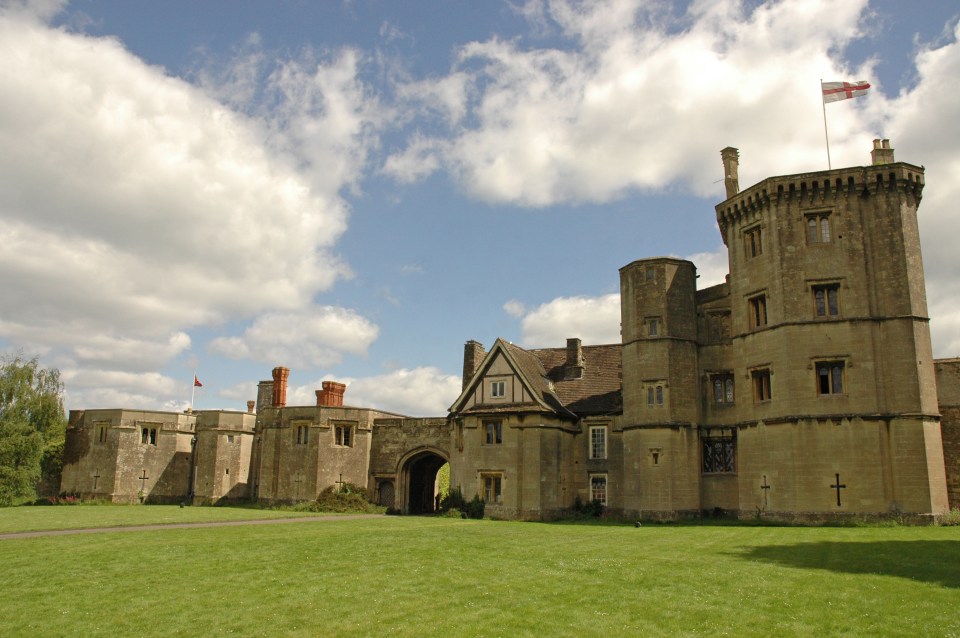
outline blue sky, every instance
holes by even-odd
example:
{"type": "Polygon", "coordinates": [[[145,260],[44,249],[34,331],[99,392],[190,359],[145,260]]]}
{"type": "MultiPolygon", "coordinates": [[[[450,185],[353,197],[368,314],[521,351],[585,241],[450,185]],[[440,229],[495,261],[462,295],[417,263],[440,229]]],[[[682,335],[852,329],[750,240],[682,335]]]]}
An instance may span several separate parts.
{"type": "Polygon", "coordinates": [[[727,263],[712,207],[722,199],[720,148],[740,148],[742,188],[769,176],[827,168],[818,80],[868,80],[874,87],[865,97],[827,105],[833,166],[868,164],[872,138],[890,137],[900,160],[927,166],[927,184],[920,216],[935,355],[960,356],[960,285],[953,243],[960,192],[957,9],[955,3],[830,0],[671,3],[618,0],[603,2],[111,2],[0,2],[0,136],[7,150],[0,162],[0,281],[0,350],[35,355],[64,373],[68,408],[110,407],[183,409],[190,399],[193,370],[203,382],[194,407],[241,409],[276,364],[291,368],[289,403],[309,404],[323,379],[348,382],[346,401],[414,415],[442,415],[459,393],[463,342],[474,338],[489,346],[498,336],[529,347],[563,346],[568,336],[602,344],[619,340],[618,268],[637,258],[669,254],[695,261],[704,286],[723,280],[727,263]]]}

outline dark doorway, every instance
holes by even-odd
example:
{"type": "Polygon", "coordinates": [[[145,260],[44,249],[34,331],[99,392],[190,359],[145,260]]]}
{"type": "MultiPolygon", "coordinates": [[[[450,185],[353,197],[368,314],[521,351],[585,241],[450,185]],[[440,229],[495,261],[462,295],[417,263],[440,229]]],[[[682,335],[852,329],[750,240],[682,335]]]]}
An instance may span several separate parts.
{"type": "Polygon", "coordinates": [[[408,487],[408,494],[407,505],[409,514],[426,514],[435,512],[437,508],[437,472],[448,461],[438,455],[430,452],[425,452],[409,460],[407,465],[408,487]]]}

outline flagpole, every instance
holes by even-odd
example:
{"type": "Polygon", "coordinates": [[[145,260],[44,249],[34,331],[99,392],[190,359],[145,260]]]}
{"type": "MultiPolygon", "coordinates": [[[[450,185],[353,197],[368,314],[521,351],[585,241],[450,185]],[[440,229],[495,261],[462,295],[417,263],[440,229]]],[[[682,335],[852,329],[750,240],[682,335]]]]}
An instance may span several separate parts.
{"type": "Polygon", "coordinates": [[[832,166],[829,147],[829,140],[827,128],[827,120],[826,115],[824,93],[822,78],[820,79],[821,89],[821,97],[823,113],[824,129],[825,135],[826,149],[828,161],[828,170],[832,170],[832,166]]]}
{"type": "Polygon", "coordinates": [[[192,387],[191,396],[190,407],[191,411],[193,410],[196,384],[196,373],[194,370],[193,378],[191,381],[191,389],[192,387]]]}

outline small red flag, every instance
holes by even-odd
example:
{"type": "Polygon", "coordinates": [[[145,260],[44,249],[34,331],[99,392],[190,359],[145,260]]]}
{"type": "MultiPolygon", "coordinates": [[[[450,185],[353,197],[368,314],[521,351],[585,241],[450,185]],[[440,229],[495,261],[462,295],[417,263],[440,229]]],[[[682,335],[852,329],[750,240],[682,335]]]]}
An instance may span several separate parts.
{"type": "Polygon", "coordinates": [[[203,387],[203,385],[198,379],[196,375],[195,374],[194,381],[194,387],[203,387]]]}

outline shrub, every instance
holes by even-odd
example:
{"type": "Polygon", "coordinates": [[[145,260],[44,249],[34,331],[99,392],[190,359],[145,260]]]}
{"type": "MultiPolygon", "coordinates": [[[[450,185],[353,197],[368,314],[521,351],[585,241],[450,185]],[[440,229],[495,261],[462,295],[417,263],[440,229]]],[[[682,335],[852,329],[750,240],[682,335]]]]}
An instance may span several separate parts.
{"type": "Polygon", "coordinates": [[[468,508],[468,503],[464,498],[461,490],[459,486],[449,490],[447,494],[442,497],[440,504],[440,511],[444,512],[452,510],[457,510],[462,512],[466,512],[468,508]]]}
{"type": "Polygon", "coordinates": [[[470,502],[466,504],[466,509],[467,517],[473,519],[481,519],[484,517],[485,509],[485,503],[476,493],[470,502]]]}
{"type": "Polygon", "coordinates": [[[954,508],[940,516],[939,523],[942,526],[960,526],[960,509],[954,508]]]}

